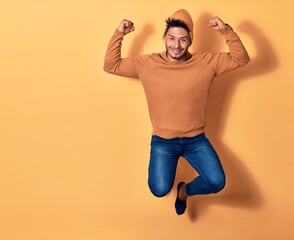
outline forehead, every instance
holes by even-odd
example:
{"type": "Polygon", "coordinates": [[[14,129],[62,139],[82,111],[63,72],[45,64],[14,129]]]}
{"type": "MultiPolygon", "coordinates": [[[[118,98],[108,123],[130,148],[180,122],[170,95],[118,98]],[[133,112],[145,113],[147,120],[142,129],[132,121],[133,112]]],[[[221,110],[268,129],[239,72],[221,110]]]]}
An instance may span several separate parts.
{"type": "Polygon", "coordinates": [[[189,34],[186,29],[185,29],[181,27],[170,27],[167,32],[166,35],[171,35],[177,37],[189,37],[189,34]]]}

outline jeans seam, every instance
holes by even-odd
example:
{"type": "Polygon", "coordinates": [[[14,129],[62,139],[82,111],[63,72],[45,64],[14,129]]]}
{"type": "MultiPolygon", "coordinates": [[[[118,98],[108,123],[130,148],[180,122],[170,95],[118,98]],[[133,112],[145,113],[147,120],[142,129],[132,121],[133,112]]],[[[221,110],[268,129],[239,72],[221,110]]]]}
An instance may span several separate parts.
{"type": "Polygon", "coordinates": [[[183,156],[187,161],[194,169],[197,173],[198,171],[199,177],[201,174],[201,176],[204,180],[207,185],[208,183],[208,182],[206,178],[205,178],[203,173],[202,175],[202,171],[198,168],[196,164],[193,163],[189,157],[185,157],[183,156]]]}

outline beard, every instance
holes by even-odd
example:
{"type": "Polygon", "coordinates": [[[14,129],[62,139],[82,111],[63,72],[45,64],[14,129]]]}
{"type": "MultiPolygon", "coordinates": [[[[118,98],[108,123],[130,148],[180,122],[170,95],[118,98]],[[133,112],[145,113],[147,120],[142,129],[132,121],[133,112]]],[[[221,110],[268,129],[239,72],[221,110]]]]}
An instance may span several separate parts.
{"type": "Polygon", "coordinates": [[[166,51],[168,56],[173,59],[178,61],[179,60],[184,60],[186,58],[188,51],[187,49],[182,49],[184,48],[178,49],[173,49],[166,47],[166,51]]]}

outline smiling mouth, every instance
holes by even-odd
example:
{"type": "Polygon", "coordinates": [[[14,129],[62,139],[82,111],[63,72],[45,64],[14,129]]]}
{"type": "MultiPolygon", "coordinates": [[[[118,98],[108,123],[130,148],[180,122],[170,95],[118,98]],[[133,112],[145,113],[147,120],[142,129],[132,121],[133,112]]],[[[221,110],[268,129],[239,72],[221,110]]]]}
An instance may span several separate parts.
{"type": "Polygon", "coordinates": [[[176,53],[176,55],[181,53],[182,51],[182,49],[174,49],[172,50],[175,55],[176,53]]]}
{"type": "Polygon", "coordinates": [[[186,54],[185,49],[181,48],[173,48],[175,49],[169,48],[166,53],[168,57],[177,61],[179,61],[181,59],[185,58],[186,54]]]}

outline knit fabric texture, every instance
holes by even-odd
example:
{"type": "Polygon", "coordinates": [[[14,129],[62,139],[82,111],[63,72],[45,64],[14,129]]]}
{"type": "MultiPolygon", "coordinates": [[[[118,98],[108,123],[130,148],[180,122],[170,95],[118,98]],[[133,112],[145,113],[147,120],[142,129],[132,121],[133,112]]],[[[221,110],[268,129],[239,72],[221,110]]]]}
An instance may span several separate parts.
{"type": "Polygon", "coordinates": [[[127,58],[121,58],[121,50],[124,34],[116,30],[109,43],[105,57],[104,64],[104,70],[110,73],[126,77],[140,79],[144,89],[146,97],[151,121],[153,128],[152,134],[168,139],[179,137],[192,137],[204,132],[206,117],[206,110],[210,87],[212,82],[215,77],[226,72],[236,69],[248,63],[249,57],[241,41],[238,36],[230,26],[219,33],[224,37],[229,48],[229,52],[217,53],[196,53],[192,54],[188,53],[188,60],[184,62],[173,62],[168,59],[166,51],[160,53],[156,53],[127,58]]]}

